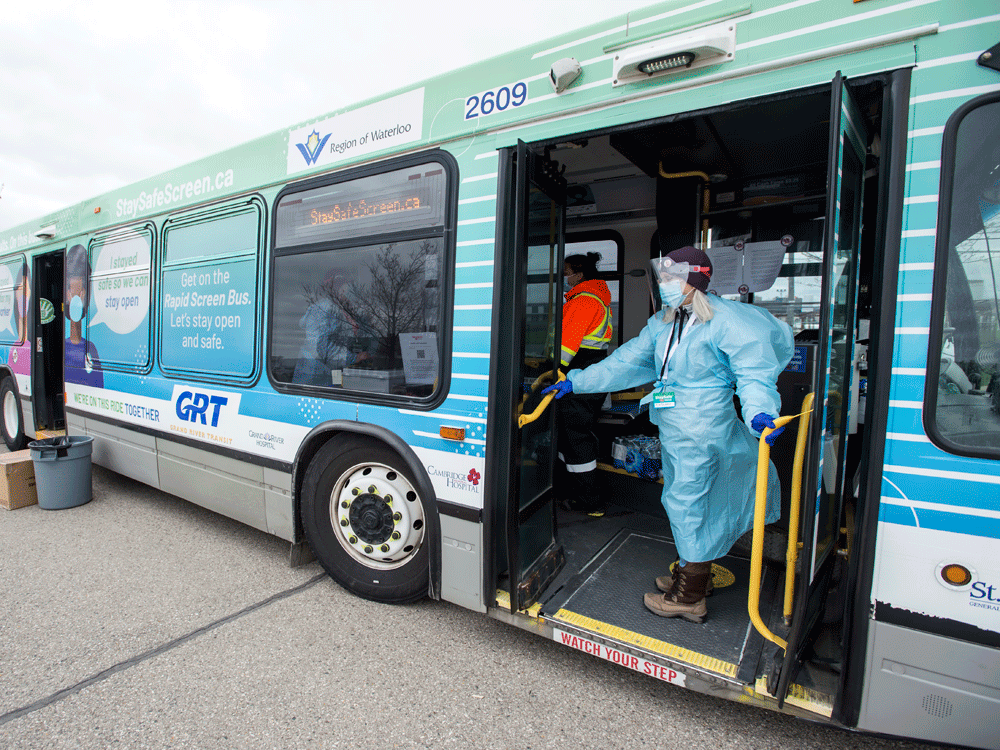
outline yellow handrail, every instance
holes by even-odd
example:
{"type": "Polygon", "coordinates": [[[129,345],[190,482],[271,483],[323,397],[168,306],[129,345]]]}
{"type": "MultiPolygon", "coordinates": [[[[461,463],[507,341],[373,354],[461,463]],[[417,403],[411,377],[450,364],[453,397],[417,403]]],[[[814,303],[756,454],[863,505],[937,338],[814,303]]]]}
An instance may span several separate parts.
{"type": "MultiPolygon", "coordinates": [[[[526,425],[536,420],[544,411],[555,396],[555,392],[552,392],[542,398],[538,405],[529,415],[521,414],[518,418],[518,427],[522,428],[526,425]]],[[[549,374],[545,373],[534,381],[531,391],[534,391],[542,379],[549,374]]],[[[557,381],[563,381],[567,379],[561,371],[557,371],[557,381]]]]}
{"type": "Polygon", "coordinates": [[[658,169],[660,176],[668,179],[692,177],[699,177],[703,182],[707,183],[711,181],[710,177],[707,173],[700,171],[688,171],[673,173],[667,173],[664,169],[662,161],[659,161],[658,169]]]}
{"type": "MultiPolygon", "coordinates": [[[[751,621],[761,636],[787,650],[787,642],[770,631],[760,616],[760,589],[762,573],[764,530],[765,530],[770,448],[765,438],[777,429],[800,417],[805,417],[800,423],[793,466],[792,489],[792,517],[796,519],[793,527],[797,529],[798,507],[801,494],[802,470],[808,433],[808,421],[812,408],[813,394],[809,393],[803,401],[803,411],[799,414],[779,417],[774,420],[775,428],[764,428],[759,443],[754,521],[752,543],[748,609],[751,621]]],[[[788,574],[790,570],[794,581],[794,558],[797,554],[797,534],[790,533],[788,550],[785,557],[790,569],[786,571],[786,607],[790,607],[788,574]]]]}
{"type": "Polygon", "coordinates": [[[789,533],[786,554],[785,592],[783,613],[786,625],[790,624],[795,576],[795,568],[798,556],[798,535],[801,504],[801,487],[805,452],[814,397],[814,393],[807,393],[803,400],[802,409],[793,463],[792,486],[790,498],[789,533]]]}
{"type": "Polygon", "coordinates": [[[527,401],[531,394],[538,390],[539,387],[552,379],[552,374],[550,371],[546,371],[536,378],[530,387],[528,392],[524,393],[516,409],[516,413],[519,417],[522,414],[524,405],[527,401]]]}

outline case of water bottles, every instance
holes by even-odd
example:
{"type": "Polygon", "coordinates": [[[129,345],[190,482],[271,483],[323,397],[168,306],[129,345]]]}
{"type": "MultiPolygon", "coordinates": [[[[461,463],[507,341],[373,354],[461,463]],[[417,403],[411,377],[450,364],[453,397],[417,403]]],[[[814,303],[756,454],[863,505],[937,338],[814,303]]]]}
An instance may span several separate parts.
{"type": "Polygon", "coordinates": [[[660,454],[660,444],[657,437],[640,435],[616,437],[612,445],[612,456],[614,468],[622,469],[639,477],[652,480],[659,479],[662,475],[662,466],[660,454]]]}

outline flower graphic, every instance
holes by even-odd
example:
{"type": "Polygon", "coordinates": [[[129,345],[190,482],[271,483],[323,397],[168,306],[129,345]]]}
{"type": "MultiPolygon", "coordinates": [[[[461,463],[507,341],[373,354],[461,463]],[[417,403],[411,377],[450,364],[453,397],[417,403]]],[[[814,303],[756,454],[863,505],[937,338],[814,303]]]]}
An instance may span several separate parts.
{"type": "Polygon", "coordinates": [[[475,486],[477,486],[481,477],[481,475],[477,470],[473,469],[469,472],[467,479],[469,482],[475,486]]]}

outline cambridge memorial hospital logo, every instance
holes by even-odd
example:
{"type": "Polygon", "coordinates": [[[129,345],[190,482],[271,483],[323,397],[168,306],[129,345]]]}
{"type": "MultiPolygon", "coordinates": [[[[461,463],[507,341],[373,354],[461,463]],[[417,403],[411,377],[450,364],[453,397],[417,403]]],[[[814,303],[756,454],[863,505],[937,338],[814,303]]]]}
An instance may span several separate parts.
{"type": "Polygon", "coordinates": [[[473,468],[466,474],[437,468],[432,466],[427,466],[427,470],[430,475],[443,478],[448,487],[478,494],[480,491],[479,485],[481,478],[481,473],[473,468]]]}

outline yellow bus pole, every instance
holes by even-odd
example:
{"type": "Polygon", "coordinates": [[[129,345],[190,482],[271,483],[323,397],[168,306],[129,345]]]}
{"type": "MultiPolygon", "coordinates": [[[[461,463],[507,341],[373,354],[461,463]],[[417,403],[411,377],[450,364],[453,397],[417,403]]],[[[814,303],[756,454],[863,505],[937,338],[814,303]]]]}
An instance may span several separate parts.
{"type": "MultiPolygon", "coordinates": [[[[759,442],[755,506],[751,554],[750,580],[748,598],[748,611],[752,624],[766,639],[778,645],[783,649],[787,649],[787,642],[771,632],[760,616],[760,589],[762,574],[763,546],[766,515],[770,447],[764,438],[774,430],[765,427],[759,442]]],[[[791,421],[794,417],[780,417],[774,420],[776,428],[791,421]]]]}
{"type": "Polygon", "coordinates": [[[814,397],[814,393],[808,393],[803,400],[801,418],[798,431],[793,467],[789,520],[789,531],[786,558],[785,590],[783,614],[786,626],[790,624],[794,589],[795,571],[798,555],[798,536],[802,496],[802,478],[805,452],[814,397]]]}
{"type": "Polygon", "coordinates": [[[791,589],[794,582],[794,566],[797,555],[797,533],[805,448],[808,437],[808,416],[812,408],[813,394],[809,393],[803,401],[803,411],[799,414],[775,418],[775,428],[764,428],[759,443],[754,519],[751,554],[750,580],[748,598],[748,610],[751,621],[760,634],[783,649],[787,649],[787,642],[770,631],[760,616],[760,589],[762,573],[764,535],[765,531],[770,450],[766,437],[777,429],[800,417],[805,416],[799,426],[793,468],[789,541],[786,553],[786,573],[784,609],[786,621],[790,613],[791,601],[791,589]]]}

